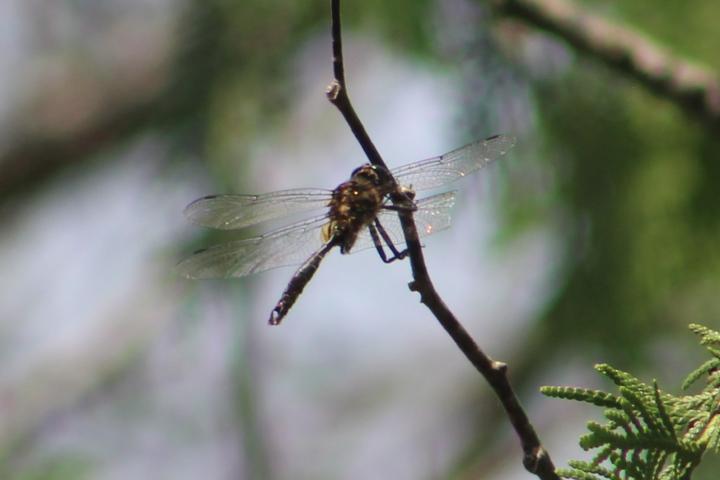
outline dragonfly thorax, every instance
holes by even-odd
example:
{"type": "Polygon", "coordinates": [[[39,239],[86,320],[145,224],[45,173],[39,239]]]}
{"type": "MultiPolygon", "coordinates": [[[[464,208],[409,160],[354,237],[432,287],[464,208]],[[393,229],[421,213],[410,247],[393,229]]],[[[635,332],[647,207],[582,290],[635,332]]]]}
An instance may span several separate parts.
{"type": "Polygon", "coordinates": [[[338,242],[342,253],[348,253],[354,244],[359,233],[374,220],[385,200],[394,188],[394,184],[390,176],[382,168],[366,164],[354,170],[351,179],[341,184],[333,191],[329,206],[329,216],[330,220],[323,230],[324,241],[328,241],[334,238],[338,242]]]}

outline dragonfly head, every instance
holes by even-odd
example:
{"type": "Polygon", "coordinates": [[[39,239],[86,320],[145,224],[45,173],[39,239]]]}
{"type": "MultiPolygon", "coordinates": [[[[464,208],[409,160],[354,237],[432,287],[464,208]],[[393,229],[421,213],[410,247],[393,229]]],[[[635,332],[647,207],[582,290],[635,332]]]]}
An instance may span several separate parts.
{"type": "Polygon", "coordinates": [[[392,178],[388,171],[384,168],[379,166],[369,164],[365,164],[352,171],[351,178],[354,180],[367,182],[377,187],[381,187],[386,188],[393,185],[392,178]]]}

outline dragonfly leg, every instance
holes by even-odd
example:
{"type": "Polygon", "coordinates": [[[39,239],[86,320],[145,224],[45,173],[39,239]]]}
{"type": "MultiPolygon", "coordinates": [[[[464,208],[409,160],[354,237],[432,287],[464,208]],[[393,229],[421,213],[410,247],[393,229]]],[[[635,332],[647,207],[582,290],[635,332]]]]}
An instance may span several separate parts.
{"type": "Polygon", "coordinates": [[[401,252],[397,249],[384,228],[376,217],[373,224],[369,224],[368,226],[372,239],[378,253],[384,263],[390,263],[396,260],[405,258],[408,252],[404,250],[401,252]],[[388,258],[381,241],[381,237],[394,256],[388,258]]]}
{"type": "Polygon", "coordinates": [[[379,219],[375,218],[374,222],[377,229],[383,239],[388,247],[392,252],[396,260],[397,259],[402,259],[406,257],[409,251],[406,249],[401,252],[397,249],[389,235],[383,226],[380,222],[379,219]]]}
{"type": "Polygon", "coordinates": [[[410,208],[410,206],[396,205],[384,205],[381,207],[384,211],[385,210],[400,212],[413,212],[417,211],[417,207],[414,203],[410,208]]]}

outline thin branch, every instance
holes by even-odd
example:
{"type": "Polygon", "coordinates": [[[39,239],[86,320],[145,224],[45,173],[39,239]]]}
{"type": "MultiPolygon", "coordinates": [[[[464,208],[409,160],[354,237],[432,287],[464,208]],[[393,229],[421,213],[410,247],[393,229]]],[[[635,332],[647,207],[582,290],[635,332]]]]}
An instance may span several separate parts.
{"type": "Polygon", "coordinates": [[[344,69],[344,65],[342,49],[342,38],[339,0],[333,0],[331,11],[332,19],[332,29],[333,65],[334,78],[344,90],[346,87],[344,69]]]}
{"type": "Polygon", "coordinates": [[[493,5],[499,13],[515,18],[557,35],[578,50],[631,77],[660,97],[673,102],[714,130],[720,129],[720,79],[711,70],[673,54],[636,31],[602,18],[583,9],[570,0],[493,0],[493,5]]]}
{"type": "Polygon", "coordinates": [[[347,93],[347,88],[345,83],[344,66],[342,48],[340,11],[339,0],[331,0],[332,24],[333,64],[334,78],[326,90],[327,99],[339,109],[365,153],[371,163],[378,166],[387,167],[352,106],[347,93]]]}
{"type": "Polygon", "coordinates": [[[543,447],[529,419],[512,388],[507,375],[507,365],[492,359],[484,353],[443,301],[435,289],[426,266],[415,223],[412,217],[412,212],[401,210],[400,215],[414,279],[410,284],[410,289],[420,294],[422,303],[426,305],[467,358],[483,376],[493,389],[505,410],[512,425],[519,437],[524,454],[523,464],[527,470],[542,479],[560,479],[555,473],[555,467],[548,453],[543,447]]]}
{"type": "Polygon", "coordinates": [[[158,107],[162,93],[153,92],[138,102],[128,102],[117,107],[104,105],[93,118],[86,122],[84,127],[66,135],[54,135],[37,132],[19,138],[6,149],[0,151],[0,200],[26,190],[51,177],[64,168],[85,162],[102,149],[127,137],[140,129],[144,122],[158,107]]]}
{"type": "MultiPolygon", "coordinates": [[[[520,440],[524,455],[523,464],[527,470],[544,480],[559,480],[552,461],[547,451],[543,448],[537,435],[510,384],[507,375],[507,366],[503,363],[494,361],[483,352],[438,295],[428,273],[412,212],[407,209],[399,209],[401,221],[411,264],[413,280],[410,284],[410,290],[420,293],[422,302],[426,305],[467,358],[490,384],[503,406],[520,440]]],[[[341,42],[340,13],[339,0],[331,0],[332,15],[333,67],[335,78],[328,89],[328,98],[341,112],[370,160],[373,164],[385,166],[352,107],[346,90],[341,42]]],[[[392,199],[396,204],[406,201],[406,195],[398,188],[392,199]]]]}

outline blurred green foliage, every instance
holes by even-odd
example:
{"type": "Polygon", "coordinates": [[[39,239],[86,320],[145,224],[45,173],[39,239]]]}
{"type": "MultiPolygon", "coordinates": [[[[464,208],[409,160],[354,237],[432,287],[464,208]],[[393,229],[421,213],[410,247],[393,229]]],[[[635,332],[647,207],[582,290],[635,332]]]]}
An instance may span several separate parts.
{"type": "MultiPolygon", "coordinates": [[[[720,142],[715,133],[685,116],[676,106],[645,91],[633,81],[590,60],[577,58],[566,74],[554,79],[533,82],[543,151],[550,154],[541,160],[558,176],[555,208],[560,205],[565,211],[563,274],[558,292],[530,335],[533,340],[530,356],[542,350],[547,360],[570,348],[590,354],[593,359],[610,359],[626,366],[656,362],[647,349],[658,338],[671,339],[690,322],[711,322],[720,316],[720,303],[714,287],[720,279],[719,240],[720,197],[717,187],[720,176],[720,142]]],[[[676,2],[622,2],[587,2],[589,7],[634,27],[673,52],[717,67],[720,31],[712,26],[720,11],[717,2],[694,2],[692,8],[676,2]]],[[[528,211],[538,210],[533,198],[526,198],[528,211]]],[[[514,215],[524,216],[524,210],[514,205],[514,215]]],[[[544,364],[528,359],[539,370],[544,364]]]]}
{"type": "MultiPolygon", "coordinates": [[[[527,339],[511,363],[514,379],[535,391],[539,372],[569,355],[585,357],[588,364],[606,360],[637,371],[649,371],[669,384],[679,382],[681,370],[693,364],[671,365],[660,345],[691,346],[683,332],[692,321],[717,326],[720,315],[720,298],[716,293],[720,277],[720,194],[720,140],[715,132],[690,118],[671,103],[648,92],[632,80],[570,50],[575,57],[565,73],[551,78],[529,79],[535,102],[538,128],[537,157],[525,159],[553,172],[555,191],[540,193],[521,184],[506,186],[509,203],[503,207],[506,236],[518,236],[538,222],[557,222],[563,245],[557,269],[558,287],[531,330],[521,333],[527,339]]],[[[583,2],[590,10],[634,28],[673,53],[720,70],[720,30],[713,25],[720,14],[720,4],[711,0],[688,3],[631,1],[583,2]]],[[[699,468],[695,478],[716,478],[711,468],[699,468]]]]}

